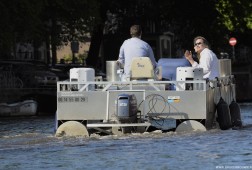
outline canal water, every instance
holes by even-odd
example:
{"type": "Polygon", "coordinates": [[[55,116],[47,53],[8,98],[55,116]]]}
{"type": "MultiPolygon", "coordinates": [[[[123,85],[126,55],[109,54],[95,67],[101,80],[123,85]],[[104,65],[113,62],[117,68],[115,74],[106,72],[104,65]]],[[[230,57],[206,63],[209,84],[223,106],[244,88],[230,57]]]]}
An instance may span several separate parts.
{"type": "Polygon", "coordinates": [[[219,169],[252,169],[252,103],[244,103],[239,105],[241,106],[241,112],[244,128],[237,130],[211,130],[206,132],[190,133],[175,133],[173,132],[161,133],[157,131],[151,133],[124,135],[126,136],[100,136],[92,135],[90,139],[69,137],[58,138],[54,137],[54,117],[50,117],[10,118],[0,118],[0,169],[7,170],[30,170],[48,169],[57,170],[67,170],[74,169],[81,170],[85,169],[92,170],[106,169],[127,170],[134,170],[144,169],[148,170],[187,169],[202,169],[206,170],[219,169]]]}

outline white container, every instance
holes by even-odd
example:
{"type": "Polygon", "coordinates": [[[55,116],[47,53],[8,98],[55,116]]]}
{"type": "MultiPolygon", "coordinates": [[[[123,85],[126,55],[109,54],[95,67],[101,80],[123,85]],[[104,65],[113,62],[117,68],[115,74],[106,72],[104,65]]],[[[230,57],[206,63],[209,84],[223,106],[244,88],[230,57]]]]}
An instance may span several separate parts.
{"type": "Polygon", "coordinates": [[[231,60],[229,59],[219,59],[219,65],[220,77],[224,77],[229,76],[232,74],[231,65],[231,60]]]}
{"type": "Polygon", "coordinates": [[[120,70],[120,68],[118,64],[117,65],[117,61],[106,61],[106,75],[107,81],[120,81],[121,79],[118,73],[118,70],[120,70]]]}
{"type": "MultiPolygon", "coordinates": [[[[179,81],[184,81],[203,80],[203,70],[202,68],[184,67],[177,67],[176,72],[176,80],[179,81]]],[[[178,91],[185,90],[198,90],[203,88],[199,85],[201,84],[182,83],[178,83],[178,86],[176,86],[176,90],[178,91]]]]}
{"type": "MultiPolygon", "coordinates": [[[[95,72],[93,68],[74,68],[70,69],[70,82],[78,82],[78,90],[82,88],[85,84],[85,82],[89,82],[87,81],[94,82],[95,80],[95,72]]],[[[88,88],[87,86],[87,90],[90,91],[94,90],[94,85],[90,85],[88,88]]]]}

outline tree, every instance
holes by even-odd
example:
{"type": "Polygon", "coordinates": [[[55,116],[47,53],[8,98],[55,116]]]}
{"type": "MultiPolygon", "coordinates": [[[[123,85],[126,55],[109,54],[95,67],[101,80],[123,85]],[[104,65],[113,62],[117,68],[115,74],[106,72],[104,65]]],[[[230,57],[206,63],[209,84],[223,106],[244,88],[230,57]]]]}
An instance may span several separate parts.
{"type": "MultiPolygon", "coordinates": [[[[100,19],[93,29],[91,36],[91,43],[88,55],[87,62],[88,65],[96,66],[102,41],[105,33],[107,37],[113,37],[117,39],[116,41],[105,43],[103,44],[111,45],[107,43],[113,43],[116,48],[112,49],[117,51],[118,42],[117,40],[121,38],[128,37],[129,33],[129,28],[131,24],[144,24],[148,20],[154,20],[158,19],[149,11],[153,11],[153,7],[159,5],[154,5],[154,0],[137,0],[139,1],[131,0],[126,1],[110,0],[101,0],[99,6],[99,11],[100,19]],[[150,19],[147,17],[153,17],[150,19]]],[[[105,60],[107,59],[109,58],[105,58],[105,60]]],[[[103,49],[106,50],[108,49],[103,49]]]]}
{"type": "Polygon", "coordinates": [[[38,38],[42,31],[40,28],[41,28],[42,23],[38,16],[42,9],[41,8],[41,3],[37,2],[38,3],[32,3],[31,0],[23,0],[21,1],[11,0],[9,1],[1,1],[0,4],[1,10],[1,14],[0,31],[1,29],[0,46],[1,56],[5,55],[8,56],[12,54],[13,52],[15,56],[15,46],[16,42],[25,42],[33,40],[38,38]]]}
{"type": "Polygon", "coordinates": [[[18,42],[32,42],[36,48],[43,42],[47,42],[47,46],[52,48],[52,60],[54,65],[56,62],[56,51],[58,47],[72,41],[87,42],[91,36],[91,43],[87,61],[88,65],[96,66],[96,63],[99,56],[100,47],[104,37],[104,32],[106,36],[119,38],[114,43],[116,47],[112,50],[118,51],[118,46],[125,38],[129,37],[129,26],[136,23],[142,25],[145,33],[160,33],[169,31],[174,33],[174,50],[180,47],[185,48],[192,48],[192,40],[194,36],[199,35],[205,36],[215,48],[222,46],[230,34],[238,34],[243,38],[245,43],[250,44],[251,30],[252,25],[251,16],[251,2],[248,0],[240,0],[236,1],[226,0],[196,0],[192,1],[176,0],[130,0],[126,1],[120,0],[77,0],[73,1],[65,0],[24,0],[20,1],[16,0],[0,1],[1,12],[0,27],[0,53],[1,57],[15,51],[15,44],[18,42]]]}
{"type": "Polygon", "coordinates": [[[252,30],[252,2],[249,0],[239,0],[235,1],[229,0],[220,0],[216,2],[216,8],[220,14],[218,18],[220,22],[220,23],[224,24],[227,29],[231,31],[238,32],[243,32],[249,29],[250,30],[252,30]]]}
{"type": "Polygon", "coordinates": [[[56,53],[57,47],[68,43],[74,41],[84,42],[88,39],[89,35],[88,34],[96,21],[98,17],[96,17],[98,8],[97,7],[97,2],[93,0],[77,0],[73,1],[63,0],[53,0],[55,1],[45,0],[45,5],[44,19],[49,22],[49,31],[50,29],[49,36],[51,37],[52,53],[52,65],[56,64],[56,58],[57,54],[56,53]]]}
{"type": "MultiPolygon", "coordinates": [[[[192,48],[192,40],[194,36],[201,35],[205,36],[210,42],[214,42],[215,38],[219,38],[221,33],[216,34],[217,23],[216,19],[218,14],[216,10],[214,1],[208,0],[194,0],[193,3],[191,1],[171,0],[167,1],[167,0],[131,0],[127,1],[101,1],[101,5],[102,9],[100,13],[102,20],[100,25],[99,32],[92,34],[92,37],[100,37],[99,43],[103,40],[103,30],[109,38],[115,37],[111,42],[106,42],[107,46],[114,42],[114,50],[119,51],[118,46],[119,39],[122,39],[129,36],[129,27],[133,24],[140,24],[143,26],[145,34],[161,34],[168,31],[175,33],[174,42],[174,50],[179,47],[184,48],[192,48]]],[[[93,48],[93,42],[92,38],[88,60],[91,65],[95,64],[96,58],[98,58],[100,44],[93,48]]],[[[112,55],[116,57],[116,54],[112,55]]]]}
{"type": "Polygon", "coordinates": [[[32,42],[34,47],[39,47],[42,42],[47,42],[48,48],[51,43],[53,57],[51,57],[54,65],[56,62],[56,53],[57,47],[72,41],[76,41],[85,42],[89,36],[88,34],[96,21],[97,17],[97,1],[93,0],[77,0],[73,1],[63,0],[36,0],[38,1],[30,0],[24,0],[20,1],[16,0],[11,0],[9,1],[1,1],[0,4],[2,16],[0,22],[0,29],[1,33],[0,42],[0,55],[10,55],[11,51],[15,53],[15,44],[22,42],[26,43],[28,42],[32,42]]]}
{"type": "Polygon", "coordinates": [[[219,14],[218,21],[219,19],[219,24],[224,26],[229,32],[227,38],[231,37],[229,36],[234,36],[239,37],[239,41],[244,43],[242,44],[251,47],[252,45],[251,39],[252,35],[252,2],[249,0],[239,0],[235,1],[229,0],[218,0],[220,1],[216,1],[216,9],[218,10],[219,14]]]}

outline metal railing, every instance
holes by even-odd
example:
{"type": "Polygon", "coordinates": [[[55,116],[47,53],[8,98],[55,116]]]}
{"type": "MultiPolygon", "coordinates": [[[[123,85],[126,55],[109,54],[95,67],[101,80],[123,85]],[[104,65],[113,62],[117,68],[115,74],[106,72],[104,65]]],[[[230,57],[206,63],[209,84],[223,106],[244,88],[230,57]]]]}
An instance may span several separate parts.
{"type": "Polygon", "coordinates": [[[119,81],[113,82],[101,81],[97,81],[77,82],[79,81],[73,82],[65,81],[57,82],[57,90],[58,92],[63,91],[77,91],[81,92],[86,91],[100,91],[119,90],[126,90],[124,89],[131,90],[138,90],[142,88],[148,90],[160,91],[165,90],[170,90],[174,91],[175,90],[179,91],[190,90],[201,90],[206,91],[207,87],[208,88],[206,80],[192,80],[188,81],[131,81],[123,82],[119,81]],[[147,85],[150,88],[146,89],[147,85]]]}

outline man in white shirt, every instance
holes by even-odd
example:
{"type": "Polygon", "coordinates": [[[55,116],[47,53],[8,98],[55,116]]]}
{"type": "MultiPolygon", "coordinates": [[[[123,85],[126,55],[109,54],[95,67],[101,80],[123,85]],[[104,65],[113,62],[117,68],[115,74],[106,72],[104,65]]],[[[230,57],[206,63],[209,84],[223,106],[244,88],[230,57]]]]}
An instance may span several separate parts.
{"type": "Polygon", "coordinates": [[[142,31],[141,26],[137,25],[133,25],[132,27],[131,25],[130,32],[131,38],[124,41],[121,47],[120,48],[119,57],[117,61],[117,62],[123,66],[124,70],[123,80],[127,80],[130,76],[130,69],[132,58],[137,57],[149,57],[151,60],[154,67],[155,68],[157,64],[154,57],[153,51],[149,44],[142,40],[141,39],[142,31]]]}
{"type": "Polygon", "coordinates": [[[204,37],[198,36],[195,38],[194,39],[194,49],[197,54],[199,59],[199,63],[193,60],[192,53],[191,51],[186,50],[185,54],[185,58],[191,63],[192,67],[199,68],[203,68],[203,78],[212,80],[219,76],[220,75],[219,70],[219,64],[218,59],[214,53],[209,49],[209,45],[207,41],[204,37]]]}

